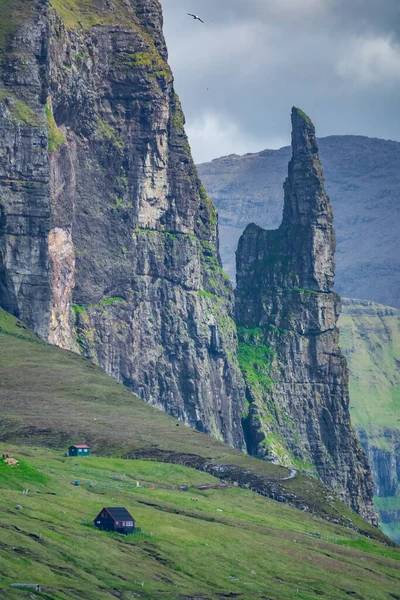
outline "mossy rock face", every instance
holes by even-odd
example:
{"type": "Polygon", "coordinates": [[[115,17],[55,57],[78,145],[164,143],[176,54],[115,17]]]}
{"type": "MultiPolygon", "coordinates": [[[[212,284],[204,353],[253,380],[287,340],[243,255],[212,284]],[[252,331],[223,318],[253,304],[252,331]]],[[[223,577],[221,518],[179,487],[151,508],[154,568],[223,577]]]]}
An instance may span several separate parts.
{"type": "Polygon", "coordinates": [[[51,104],[49,100],[45,107],[46,118],[47,122],[48,132],[48,151],[51,152],[55,151],[58,147],[67,142],[64,135],[60,132],[55,121],[54,116],[52,110],[51,104]]]}
{"type": "Polygon", "coordinates": [[[0,12],[1,16],[0,23],[0,64],[6,56],[7,51],[9,51],[10,45],[17,30],[33,16],[38,6],[38,0],[32,0],[32,2],[26,2],[23,0],[0,0],[0,12]]]}
{"type": "Polygon", "coordinates": [[[233,292],[219,258],[217,212],[199,180],[185,132],[182,108],[175,92],[162,31],[162,10],[158,0],[112,0],[57,0],[29,2],[30,10],[22,12],[22,2],[2,2],[11,24],[0,36],[6,52],[0,86],[10,96],[0,126],[0,154],[9,157],[6,181],[0,184],[1,204],[0,235],[6,263],[0,265],[5,284],[0,286],[0,304],[27,322],[40,337],[81,353],[150,403],[171,413],[182,421],[240,448],[245,448],[240,416],[244,405],[244,384],[237,358],[237,339],[233,319],[233,292]]]}

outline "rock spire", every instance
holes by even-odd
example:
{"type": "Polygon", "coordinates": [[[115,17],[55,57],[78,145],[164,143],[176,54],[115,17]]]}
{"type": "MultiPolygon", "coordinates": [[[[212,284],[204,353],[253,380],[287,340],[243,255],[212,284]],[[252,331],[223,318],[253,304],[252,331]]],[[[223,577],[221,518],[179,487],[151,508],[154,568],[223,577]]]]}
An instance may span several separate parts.
{"type": "Polygon", "coordinates": [[[249,407],[245,428],[249,451],[258,456],[313,470],[356,510],[371,520],[375,519],[372,507],[372,481],[367,459],[353,431],[350,421],[347,365],[339,347],[339,334],[337,323],[340,310],[340,297],[333,291],[335,239],[332,209],[324,187],[323,171],[319,158],[314,126],[309,118],[298,108],[292,108],[292,158],[289,164],[289,175],[284,185],[285,197],[282,224],[278,230],[267,231],[253,224],[248,226],[239,243],[237,262],[236,314],[239,327],[241,361],[246,378],[249,407]]]}

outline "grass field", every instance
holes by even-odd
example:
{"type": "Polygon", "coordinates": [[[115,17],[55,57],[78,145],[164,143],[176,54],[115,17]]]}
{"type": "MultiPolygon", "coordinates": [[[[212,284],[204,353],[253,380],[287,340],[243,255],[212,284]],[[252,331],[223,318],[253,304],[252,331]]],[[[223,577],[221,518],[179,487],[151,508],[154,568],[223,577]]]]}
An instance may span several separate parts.
{"type": "Polygon", "coordinates": [[[379,600],[395,598],[400,586],[400,549],[391,548],[341,527],[234,486],[222,487],[220,481],[207,474],[178,465],[97,457],[65,458],[62,452],[36,447],[18,447],[0,444],[0,452],[10,452],[21,461],[20,467],[11,467],[0,462],[0,524],[1,528],[0,597],[6,599],[30,598],[30,592],[10,590],[12,582],[33,582],[42,585],[42,593],[35,596],[55,600],[104,600],[114,598],[237,598],[241,600],[256,598],[283,600],[296,598],[310,600],[323,597],[338,600],[351,597],[379,600]],[[142,530],[141,534],[128,537],[97,531],[91,523],[102,507],[122,505],[131,511],[142,530]],[[179,491],[178,486],[188,486],[188,491],[179,491]],[[27,497],[21,493],[24,488],[30,489],[27,497]],[[70,484],[78,479],[79,487],[70,484]]]}
{"type": "Polygon", "coordinates": [[[222,471],[221,477],[257,489],[268,496],[284,498],[300,508],[306,506],[309,511],[356,527],[374,537],[383,537],[377,529],[370,526],[357,515],[331,496],[331,492],[316,479],[300,473],[295,479],[281,481],[290,474],[287,469],[249,457],[179,423],[172,418],[144,403],[94,365],[75,354],[63,351],[40,341],[21,323],[0,310],[0,440],[23,445],[40,445],[58,449],[67,447],[72,443],[88,443],[97,455],[119,457],[150,458],[204,468],[206,462],[209,473],[216,474],[222,471]]]}
{"type": "Polygon", "coordinates": [[[283,482],[289,473],[287,469],[253,459],[179,423],[143,402],[86,360],[42,342],[20,322],[0,310],[0,453],[10,452],[21,461],[18,468],[0,463],[0,599],[30,598],[31,591],[11,590],[10,583],[39,582],[44,592],[34,595],[52,600],[99,600],[117,598],[204,600],[265,598],[272,600],[328,598],[337,599],[352,597],[378,600],[395,598],[399,582],[400,550],[392,546],[384,535],[346,508],[319,481],[304,474],[283,482]],[[97,531],[90,523],[104,505],[124,505],[132,512],[143,533],[128,538],[97,531]],[[86,458],[70,458],[63,455],[70,443],[90,443],[93,455],[86,458]],[[269,495],[273,490],[302,511],[249,490],[246,485],[269,495]]]}
{"type": "Polygon", "coordinates": [[[361,303],[348,306],[345,304],[343,313],[340,318],[340,343],[347,356],[351,375],[350,382],[350,392],[353,423],[367,432],[371,443],[379,447],[388,448],[388,439],[383,435],[384,429],[400,428],[400,315],[399,311],[378,305],[366,305],[361,303]]]}

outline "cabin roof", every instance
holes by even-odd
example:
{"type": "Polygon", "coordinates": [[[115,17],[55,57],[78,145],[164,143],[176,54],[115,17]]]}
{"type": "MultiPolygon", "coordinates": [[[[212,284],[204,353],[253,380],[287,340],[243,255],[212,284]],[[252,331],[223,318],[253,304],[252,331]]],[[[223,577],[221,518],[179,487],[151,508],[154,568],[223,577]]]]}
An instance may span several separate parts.
{"type": "Polygon", "coordinates": [[[106,510],[115,521],[134,521],[134,519],[127,509],[123,507],[104,507],[103,510],[106,510]]]}
{"type": "Polygon", "coordinates": [[[89,449],[90,447],[86,445],[71,445],[70,448],[83,449],[89,449]]]}

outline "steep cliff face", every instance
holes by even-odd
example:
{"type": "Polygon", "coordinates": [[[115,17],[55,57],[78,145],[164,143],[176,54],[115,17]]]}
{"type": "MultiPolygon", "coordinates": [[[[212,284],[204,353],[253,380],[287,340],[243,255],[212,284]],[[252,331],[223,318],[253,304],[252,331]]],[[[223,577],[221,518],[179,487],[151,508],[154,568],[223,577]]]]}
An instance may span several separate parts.
{"type": "Polygon", "coordinates": [[[244,387],[236,356],[237,339],[233,319],[233,295],[219,259],[216,212],[198,178],[184,130],[184,117],[174,89],[162,32],[162,15],[158,0],[90,0],[70,2],[59,0],[26,2],[2,0],[9,27],[0,30],[0,305],[30,325],[41,337],[91,359],[151,404],[166,410],[178,418],[239,448],[243,446],[241,423],[244,387]]]}
{"type": "Polygon", "coordinates": [[[289,175],[285,185],[285,201],[282,225],[277,231],[267,231],[250,224],[240,240],[237,256],[237,285],[236,308],[240,340],[240,357],[248,388],[248,414],[245,424],[249,450],[256,455],[313,469],[349,503],[368,518],[373,518],[372,501],[372,481],[366,457],[351,427],[349,411],[348,376],[346,362],[340,351],[337,324],[340,308],[340,298],[333,292],[335,239],[332,210],[324,188],[323,176],[313,125],[308,117],[298,109],[293,109],[292,159],[289,165],[289,175]]]}

